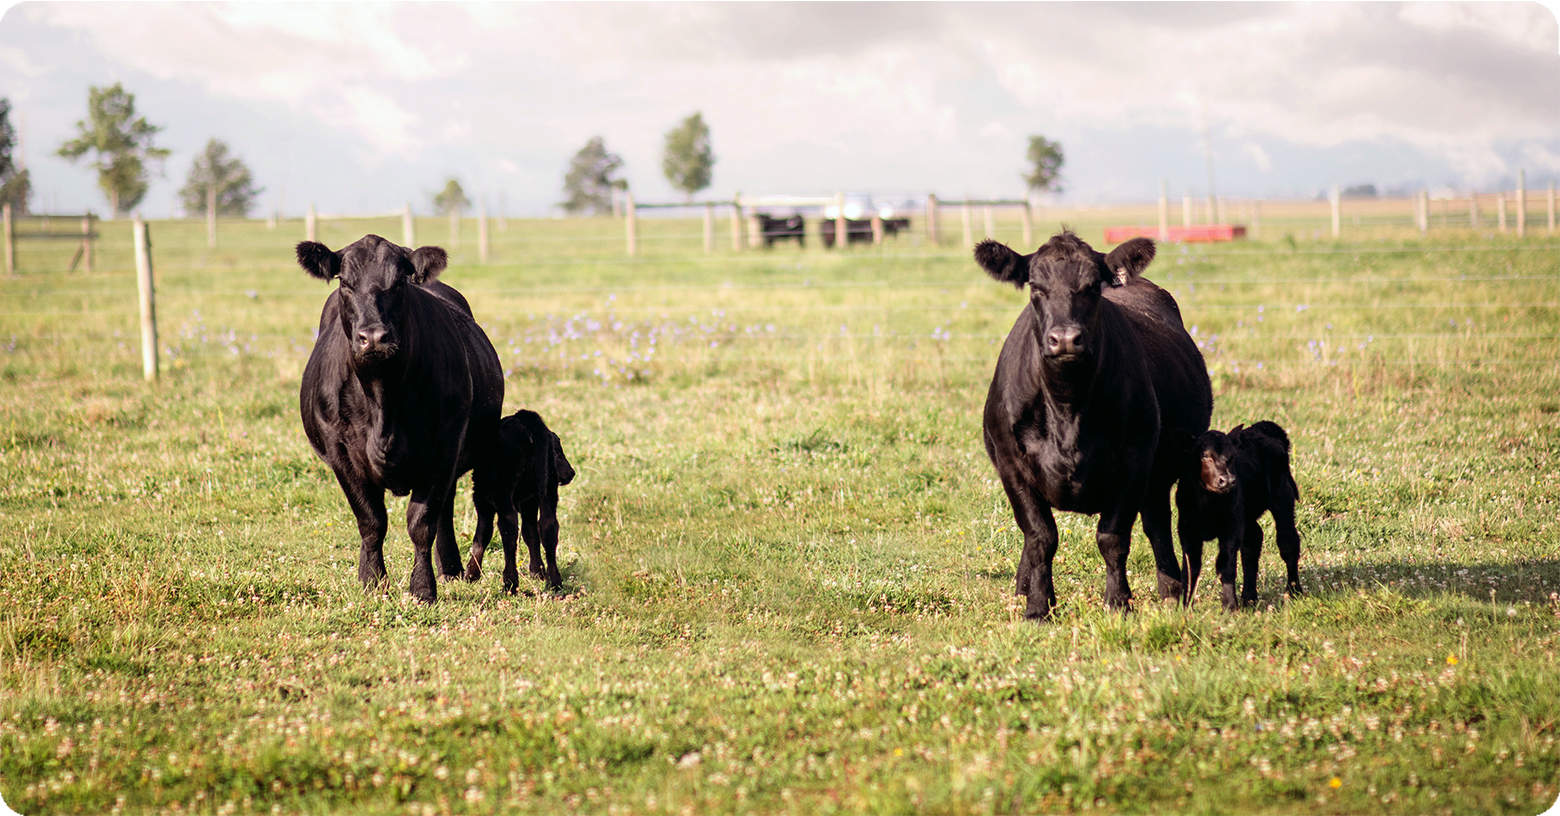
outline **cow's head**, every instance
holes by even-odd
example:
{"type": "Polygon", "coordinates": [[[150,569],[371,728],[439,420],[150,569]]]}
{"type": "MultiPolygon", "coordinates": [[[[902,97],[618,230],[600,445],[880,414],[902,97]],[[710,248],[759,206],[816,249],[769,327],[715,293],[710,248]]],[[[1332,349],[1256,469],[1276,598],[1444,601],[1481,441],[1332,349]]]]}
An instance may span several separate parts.
{"type": "Polygon", "coordinates": [[[564,453],[560,439],[557,434],[549,431],[550,443],[553,449],[554,463],[557,476],[557,484],[561,486],[570,484],[577,474],[564,453]]]}
{"type": "Polygon", "coordinates": [[[447,256],[443,248],[428,246],[412,251],[375,235],[368,235],[341,250],[333,252],[318,242],[307,241],[297,244],[296,253],[300,266],[311,275],[323,280],[339,279],[341,324],[355,367],[376,365],[395,357],[403,335],[405,294],[408,285],[431,283],[447,265],[447,256]]]}
{"type": "Polygon", "coordinates": [[[1031,305],[1039,321],[1041,351],[1047,361],[1063,365],[1093,357],[1096,319],[1105,287],[1125,285],[1130,279],[1138,277],[1155,256],[1153,240],[1135,237],[1106,254],[1099,253],[1070,231],[1062,231],[1031,255],[1021,256],[1004,244],[988,239],[979,243],[974,250],[975,261],[994,278],[1020,288],[1029,283],[1031,305]]]}
{"type": "Polygon", "coordinates": [[[1238,426],[1229,435],[1217,430],[1210,430],[1198,436],[1192,446],[1192,456],[1196,466],[1197,478],[1202,489],[1211,494],[1227,494],[1235,487],[1236,479],[1233,462],[1237,452],[1236,440],[1231,435],[1239,435],[1242,427],[1238,426]]]}

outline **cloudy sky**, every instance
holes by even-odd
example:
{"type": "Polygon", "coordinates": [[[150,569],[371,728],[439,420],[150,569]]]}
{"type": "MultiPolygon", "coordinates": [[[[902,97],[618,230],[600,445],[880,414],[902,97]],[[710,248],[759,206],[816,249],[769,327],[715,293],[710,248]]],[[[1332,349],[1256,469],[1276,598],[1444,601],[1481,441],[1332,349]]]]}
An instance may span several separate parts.
{"type": "Polygon", "coordinates": [[[709,197],[742,193],[1019,196],[1028,135],[1041,133],[1065,146],[1064,200],[1081,204],[1152,200],[1163,177],[1174,194],[1206,195],[1209,182],[1205,128],[1210,132],[1214,187],[1220,195],[1308,198],[1333,183],[1494,190],[1525,170],[1530,187],[1546,187],[1560,172],[1560,29],[1550,8],[1535,3],[769,3],[68,3],[15,4],[0,19],[0,94],[12,99],[35,186],[34,209],[105,210],[91,170],[53,156],[85,114],[88,87],[122,82],[172,155],[141,209],[150,217],[167,217],[195,152],[212,136],[226,141],[254,170],[267,209],[373,212],[411,204],[423,212],[449,176],[511,215],[544,214],[558,199],[567,160],[593,135],[625,159],[625,176],[641,202],[680,199],[659,171],[665,132],[695,110],[710,124],[717,161],[709,197]]]}

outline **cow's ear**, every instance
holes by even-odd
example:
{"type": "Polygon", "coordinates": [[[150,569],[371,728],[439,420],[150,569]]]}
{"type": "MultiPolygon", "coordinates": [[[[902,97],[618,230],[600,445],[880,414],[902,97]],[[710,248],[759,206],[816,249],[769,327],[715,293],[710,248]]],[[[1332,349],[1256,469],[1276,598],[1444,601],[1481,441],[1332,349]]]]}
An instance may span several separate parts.
{"type": "Polygon", "coordinates": [[[312,241],[304,241],[296,245],[296,256],[299,264],[308,274],[319,279],[329,281],[340,273],[340,256],[322,244],[312,241]]]}
{"type": "Polygon", "coordinates": [[[974,247],[974,259],[990,276],[999,281],[1011,284],[1020,289],[1029,281],[1029,271],[1027,259],[1005,245],[990,239],[985,239],[974,247]]]}
{"type": "Polygon", "coordinates": [[[1139,277],[1156,255],[1154,240],[1144,237],[1135,237],[1119,245],[1106,256],[1105,262],[1110,276],[1108,282],[1114,286],[1124,285],[1131,279],[1139,277]]]}
{"type": "Polygon", "coordinates": [[[411,279],[414,284],[425,284],[434,281],[447,266],[447,253],[442,248],[435,246],[427,246],[416,249],[412,254],[412,262],[415,272],[411,279]]]}

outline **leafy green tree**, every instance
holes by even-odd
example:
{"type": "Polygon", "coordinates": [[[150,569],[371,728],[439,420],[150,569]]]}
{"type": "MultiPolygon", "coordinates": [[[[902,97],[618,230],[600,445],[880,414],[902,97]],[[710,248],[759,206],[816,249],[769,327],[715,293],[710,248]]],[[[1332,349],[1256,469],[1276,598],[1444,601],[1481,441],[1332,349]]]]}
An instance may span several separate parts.
{"type": "Polygon", "coordinates": [[[1061,144],[1041,136],[1031,136],[1027,156],[1032,169],[1022,177],[1030,190],[1040,191],[1061,192],[1060,172],[1065,160],[1061,144]]]}
{"type": "Polygon", "coordinates": [[[697,192],[710,186],[715,157],[712,151],[709,126],[703,121],[701,112],[695,112],[666,134],[663,158],[663,172],[668,180],[689,199],[697,192]]]}
{"type": "Polygon", "coordinates": [[[437,213],[448,215],[453,214],[458,215],[469,207],[472,203],[457,180],[452,178],[447,181],[444,190],[433,197],[434,208],[437,213]]]}
{"type": "Polygon", "coordinates": [[[16,130],[10,121],[11,104],[9,98],[0,98],[0,204],[10,204],[14,214],[25,214],[28,210],[31,188],[29,171],[16,163],[13,157],[13,152],[17,142],[16,130]]]}
{"type": "Polygon", "coordinates": [[[606,150],[603,139],[598,136],[592,138],[574,155],[564,180],[564,191],[568,197],[561,205],[568,213],[577,214],[587,211],[591,214],[610,213],[612,209],[611,196],[612,190],[626,190],[628,186],[625,180],[612,178],[624,163],[620,157],[606,150]]]}
{"type": "Polygon", "coordinates": [[[98,183],[106,195],[116,218],[132,209],[143,200],[148,189],[148,161],[160,162],[171,151],[153,146],[153,137],[163,129],[135,116],[134,94],[126,93],[119,82],[103,90],[93,85],[89,90],[88,119],[76,123],[81,135],[59,147],[58,156],[77,161],[90,150],[95,154],[92,165],[98,172],[98,183]]]}
{"type": "Polygon", "coordinates": [[[228,145],[213,137],[192,163],[185,186],[178,192],[185,212],[191,215],[204,214],[207,208],[208,189],[215,188],[216,214],[227,216],[247,216],[262,189],[254,186],[250,170],[239,157],[230,155],[228,145]]]}

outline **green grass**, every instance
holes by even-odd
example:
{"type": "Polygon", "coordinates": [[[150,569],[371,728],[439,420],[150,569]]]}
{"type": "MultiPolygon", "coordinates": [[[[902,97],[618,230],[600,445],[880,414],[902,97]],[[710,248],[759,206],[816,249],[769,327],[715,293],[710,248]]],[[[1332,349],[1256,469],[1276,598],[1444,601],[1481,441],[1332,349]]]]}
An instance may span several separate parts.
{"type": "MultiPolygon", "coordinates": [[[[386,550],[394,591],[368,596],[355,584],[356,528],[330,473],[309,449],[296,417],[297,384],[328,286],[306,277],[289,258],[302,226],[224,223],[220,248],[205,249],[203,223],[154,222],[164,368],[159,383],[142,383],[127,224],[106,222],[92,275],[62,272],[74,248],[22,245],[20,276],[0,283],[0,793],[21,813],[863,812],[1539,813],[1560,794],[1560,530],[1560,250],[1554,239],[1380,227],[1354,243],[1310,238],[1325,222],[1286,224],[1271,215],[1262,242],[1162,250],[1147,275],[1175,292],[1213,371],[1216,427],[1272,418],[1293,436],[1306,597],[1284,599],[1280,561],[1269,546],[1256,611],[1224,614],[1208,581],[1191,611],[1153,599],[1153,562],[1139,531],[1129,565],[1138,607],[1124,619],[1100,608],[1103,573],[1088,518],[1059,513],[1058,617],[1045,627],[1024,623],[1011,587],[1021,539],[980,442],[980,410],[998,347],[1023,298],[984,277],[961,250],[908,235],[882,249],[701,253],[698,221],[641,221],[641,257],[629,260],[612,221],[511,221],[480,266],[470,228],[444,279],[466,293],[508,371],[506,410],[533,407],[559,432],[580,477],[562,492],[564,593],[502,596],[497,580],[441,585],[438,605],[421,607],[404,594],[411,556],[397,500],[386,550]]],[[[398,239],[398,222],[322,222],[321,239],[336,247],[372,230],[398,239]]],[[[1073,220],[1095,244],[1111,212],[1073,220]]],[[[456,527],[469,540],[475,517],[462,497],[456,527]]],[[[443,241],[443,221],[418,223],[423,241],[443,241]]],[[[1002,220],[998,237],[1017,242],[1017,222],[1002,220]]]]}

